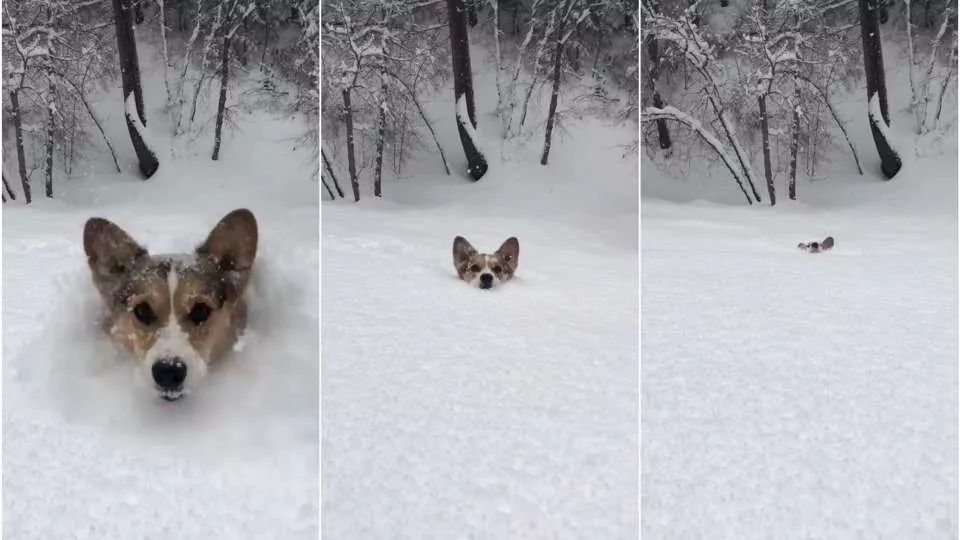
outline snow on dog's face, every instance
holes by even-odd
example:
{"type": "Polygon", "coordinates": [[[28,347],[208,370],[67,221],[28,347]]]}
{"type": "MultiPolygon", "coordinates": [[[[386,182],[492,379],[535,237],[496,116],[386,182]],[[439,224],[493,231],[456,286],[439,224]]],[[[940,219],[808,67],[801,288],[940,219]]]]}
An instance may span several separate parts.
{"type": "Polygon", "coordinates": [[[517,268],[519,252],[519,241],[514,237],[508,238],[494,254],[479,254],[468,241],[458,235],[453,242],[453,253],[454,265],[459,277],[472,286],[476,286],[482,289],[489,289],[507,281],[513,276],[517,268]]]}
{"type": "Polygon", "coordinates": [[[208,364],[220,358],[230,351],[244,329],[246,322],[246,306],[243,294],[249,282],[257,247],[258,234],[256,221],[250,210],[240,209],[230,213],[219,222],[192,255],[151,255],[118,226],[103,218],[91,218],[85,225],[83,239],[84,247],[93,278],[106,307],[105,329],[111,338],[140,362],[144,376],[165,400],[176,400],[193,390],[206,374],[208,364]]]}

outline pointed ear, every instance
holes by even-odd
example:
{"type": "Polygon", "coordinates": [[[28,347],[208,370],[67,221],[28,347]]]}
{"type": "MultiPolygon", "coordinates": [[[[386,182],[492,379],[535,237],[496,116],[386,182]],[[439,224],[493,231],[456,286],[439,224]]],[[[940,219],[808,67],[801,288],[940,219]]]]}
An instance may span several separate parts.
{"type": "Polygon", "coordinates": [[[147,250],[134,241],[128,234],[115,224],[105,219],[95,217],[88,220],[85,225],[83,235],[83,244],[88,263],[96,285],[105,294],[117,280],[129,272],[135,263],[148,255],[147,250]]]}
{"type": "Polygon", "coordinates": [[[256,256],[258,241],[258,231],[256,219],[248,209],[237,209],[224,216],[212,230],[203,244],[197,248],[197,254],[210,256],[223,271],[249,272],[256,256]]]}
{"type": "Polygon", "coordinates": [[[498,257],[502,258],[504,262],[510,265],[515,269],[517,265],[519,256],[519,243],[517,237],[510,237],[499,248],[496,253],[498,257]]]}
{"type": "Polygon", "coordinates": [[[454,241],[453,246],[453,256],[455,265],[467,262],[477,253],[471,244],[464,238],[460,236],[457,236],[454,241]]]}

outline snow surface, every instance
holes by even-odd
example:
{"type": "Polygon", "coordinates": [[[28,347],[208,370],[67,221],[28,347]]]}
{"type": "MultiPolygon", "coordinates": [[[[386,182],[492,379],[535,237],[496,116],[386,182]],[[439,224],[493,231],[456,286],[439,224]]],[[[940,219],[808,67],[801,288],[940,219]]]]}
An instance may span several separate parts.
{"type": "MultiPolygon", "coordinates": [[[[76,167],[78,178],[56,180],[54,201],[39,196],[29,208],[19,199],[3,205],[3,538],[40,538],[315,539],[319,535],[318,322],[319,195],[309,149],[293,151],[291,141],[305,129],[302,118],[280,118],[262,110],[238,115],[239,129],[226,133],[220,162],[210,162],[212,121],[204,132],[183,137],[177,159],[170,158],[172,126],[161,110],[164,101],[162,74],[153,69],[159,56],[147,42],[140,41],[149,134],[161,156],[161,168],[149,181],[141,180],[125,124],[122,98],[115,84],[96,101],[97,110],[117,150],[125,172],[115,175],[108,155],[94,153],[76,167]],[[95,324],[98,302],[83,253],[81,235],[85,219],[99,215],[117,223],[154,253],[191,251],[226,212],[239,207],[249,207],[258,218],[260,237],[246,337],[232,357],[214,366],[196,393],[170,404],[136,384],[136,363],[117,356],[95,324]]],[[[197,118],[210,119],[217,100],[207,99],[197,118]]]]}
{"type": "MultiPolygon", "coordinates": [[[[636,539],[638,532],[638,202],[637,159],[620,157],[635,135],[635,124],[614,128],[598,120],[568,121],[567,132],[559,132],[549,167],[539,166],[543,124],[529,145],[512,144],[512,161],[491,163],[490,171],[477,183],[461,175],[445,176],[436,157],[426,156],[409,165],[410,177],[384,179],[384,200],[373,199],[368,178],[364,178],[362,202],[324,202],[322,213],[322,531],[324,540],[387,538],[575,538],[636,539]],[[492,252],[510,235],[520,238],[519,268],[514,279],[488,292],[458,281],[451,256],[454,236],[463,234],[478,250],[492,252]]],[[[450,87],[433,97],[430,109],[454,171],[464,170],[450,87]]],[[[496,125],[494,71],[475,68],[479,125],[496,125]]],[[[475,67],[487,52],[473,48],[475,67]]],[[[545,116],[545,99],[530,124],[545,116]]]]}
{"type": "MultiPolygon", "coordinates": [[[[822,538],[956,539],[958,523],[958,428],[957,137],[955,127],[939,142],[927,137],[916,145],[928,147],[924,159],[903,153],[904,166],[895,178],[884,181],[865,113],[863,90],[857,85],[838,107],[864,162],[864,175],[859,177],[847,152],[839,147],[819,169],[822,179],[798,178],[799,203],[786,200],[783,174],[777,180],[779,205],[746,207],[727,172],[690,163],[688,178],[670,178],[659,163],[678,169],[680,164],[646,159],[642,164],[641,243],[641,486],[643,538],[779,539],[822,538]],[[819,241],[828,235],[835,237],[836,246],[827,253],[810,254],[795,248],[800,241],[819,241]]],[[[891,104],[910,102],[906,73],[887,68],[891,104]]],[[[908,111],[891,106],[890,136],[906,140],[914,123],[908,111]]]]}

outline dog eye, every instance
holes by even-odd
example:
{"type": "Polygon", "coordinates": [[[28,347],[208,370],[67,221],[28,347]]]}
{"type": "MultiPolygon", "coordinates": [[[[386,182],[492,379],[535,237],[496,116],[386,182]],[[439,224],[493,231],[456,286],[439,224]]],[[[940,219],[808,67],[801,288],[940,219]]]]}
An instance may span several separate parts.
{"type": "Polygon", "coordinates": [[[480,271],[481,270],[479,265],[478,265],[475,264],[470,267],[470,271],[474,273],[476,273],[480,271]]]}
{"type": "Polygon", "coordinates": [[[207,320],[211,313],[211,309],[206,303],[196,303],[187,316],[194,324],[199,326],[207,320]]]}
{"type": "Polygon", "coordinates": [[[502,272],[502,268],[499,266],[494,266],[492,270],[493,270],[494,273],[499,274],[502,272]]]}
{"type": "Polygon", "coordinates": [[[157,319],[152,309],[148,303],[143,302],[136,305],[133,310],[135,316],[143,325],[150,325],[157,319]]]}

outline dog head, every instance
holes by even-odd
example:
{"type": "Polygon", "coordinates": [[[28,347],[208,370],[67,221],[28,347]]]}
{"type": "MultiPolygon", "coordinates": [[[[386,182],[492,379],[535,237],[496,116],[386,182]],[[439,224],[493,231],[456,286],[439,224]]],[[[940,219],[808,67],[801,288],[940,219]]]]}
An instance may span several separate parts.
{"type": "Polygon", "coordinates": [[[256,220],[250,210],[240,209],[228,214],[217,224],[194,253],[182,255],[152,255],[114,223],[102,218],[91,218],[85,225],[83,236],[84,248],[95,285],[106,307],[105,328],[111,337],[140,363],[144,375],[164,399],[175,400],[190,392],[204,378],[209,363],[223,356],[231,350],[246,325],[246,305],[242,296],[249,281],[257,249],[258,233],[256,220]]]}
{"type": "Polygon", "coordinates": [[[477,286],[482,289],[490,289],[509,280],[515,273],[518,265],[519,245],[517,238],[513,237],[506,240],[494,254],[479,254],[468,241],[460,236],[456,236],[453,245],[453,253],[454,265],[459,277],[472,286],[477,286]]]}

